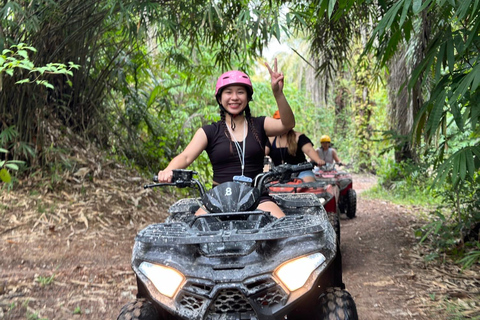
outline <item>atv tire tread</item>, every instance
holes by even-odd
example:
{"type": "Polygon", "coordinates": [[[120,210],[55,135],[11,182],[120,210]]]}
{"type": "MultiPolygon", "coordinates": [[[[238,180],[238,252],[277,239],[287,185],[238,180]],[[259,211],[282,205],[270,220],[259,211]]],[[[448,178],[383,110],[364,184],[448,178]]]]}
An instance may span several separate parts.
{"type": "Polygon", "coordinates": [[[116,320],[156,320],[160,319],[158,314],[152,303],[144,299],[139,299],[135,301],[127,304],[121,309],[120,314],[116,320]]]}
{"type": "Polygon", "coordinates": [[[352,297],[347,291],[337,287],[330,287],[332,288],[327,288],[326,292],[319,297],[320,307],[320,316],[319,320],[358,320],[358,316],[355,303],[352,297]]]}
{"type": "Polygon", "coordinates": [[[346,200],[346,214],[348,218],[353,219],[356,215],[357,200],[356,193],[354,189],[349,189],[348,191],[347,189],[346,200]]]}
{"type": "Polygon", "coordinates": [[[327,213],[329,221],[332,226],[333,227],[336,234],[338,243],[340,243],[340,223],[339,216],[337,213],[331,212],[329,212],[327,213]]]}

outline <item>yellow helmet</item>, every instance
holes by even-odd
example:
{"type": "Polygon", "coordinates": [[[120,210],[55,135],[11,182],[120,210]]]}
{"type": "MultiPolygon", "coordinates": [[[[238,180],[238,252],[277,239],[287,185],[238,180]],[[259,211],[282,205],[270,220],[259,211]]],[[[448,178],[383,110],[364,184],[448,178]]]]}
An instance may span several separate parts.
{"type": "Polygon", "coordinates": [[[322,135],[320,139],[321,144],[323,142],[331,142],[331,140],[329,136],[327,135],[322,135]]]}

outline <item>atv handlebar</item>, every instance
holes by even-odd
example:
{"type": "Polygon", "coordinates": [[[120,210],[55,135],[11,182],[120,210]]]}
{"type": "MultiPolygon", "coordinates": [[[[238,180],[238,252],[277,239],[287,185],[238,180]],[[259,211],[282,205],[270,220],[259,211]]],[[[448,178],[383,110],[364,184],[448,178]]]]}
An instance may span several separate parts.
{"type": "Polygon", "coordinates": [[[172,178],[172,182],[168,183],[158,183],[158,175],[153,175],[153,181],[157,183],[148,185],[144,185],[144,189],[162,186],[174,186],[178,188],[192,187],[193,188],[197,187],[199,190],[202,197],[206,192],[204,185],[197,180],[193,178],[193,174],[194,176],[198,172],[190,170],[176,169],[177,170],[172,170],[173,172],[172,178]]]}
{"type": "MultiPolygon", "coordinates": [[[[286,180],[290,180],[291,173],[294,173],[313,169],[314,165],[309,162],[298,164],[297,165],[283,164],[272,168],[270,171],[259,174],[255,179],[254,187],[258,188],[261,192],[266,183],[266,181],[275,179],[286,180]]],[[[193,188],[198,188],[202,197],[207,193],[204,185],[192,177],[197,174],[197,172],[191,170],[179,169],[173,171],[172,182],[168,183],[158,183],[158,178],[155,174],[152,180],[157,183],[148,185],[144,185],[144,189],[164,186],[174,186],[180,188],[190,187],[193,188]]]]}

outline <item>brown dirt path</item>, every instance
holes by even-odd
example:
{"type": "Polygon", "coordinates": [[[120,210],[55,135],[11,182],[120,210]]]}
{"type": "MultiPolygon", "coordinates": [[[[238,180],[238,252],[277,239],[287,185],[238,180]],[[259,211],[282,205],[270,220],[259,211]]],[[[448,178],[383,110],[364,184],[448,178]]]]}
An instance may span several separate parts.
{"type": "Polygon", "coordinates": [[[408,261],[405,261],[405,251],[414,246],[413,231],[410,225],[412,221],[404,208],[377,200],[369,200],[362,197],[362,192],[376,183],[374,176],[354,175],[354,188],[357,192],[357,216],[353,219],[344,218],[341,222],[341,244],[343,263],[344,282],[348,291],[352,294],[356,303],[360,319],[378,320],[389,319],[428,319],[420,314],[418,309],[409,306],[408,301],[416,297],[414,290],[408,280],[412,278],[413,271],[409,269],[408,261]]]}
{"type": "MultiPolygon", "coordinates": [[[[165,218],[165,208],[174,201],[161,193],[144,192],[141,187],[144,182],[136,179],[103,182],[99,179],[82,180],[69,178],[74,190],[80,190],[78,194],[69,189],[53,194],[40,188],[23,188],[17,192],[0,194],[0,293],[0,320],[25,319],[29,320],[116,319],[121,307],[133,299],[136,292],[134,276],[129,264],[135,233],[150,223],[161,221],[165,218]],[[81,182],[82,188],[75,187],[81,182]]],[[[414,245],[411,224],[413,220],[405,208],[376,200],[369,200],[362,198],[361,192],[376,183],[372,176],[354,176],[354,186],[358,193],[357,219],[342,219],[341,224],[344,277],[346,288],[354,297],[361,319],[371,320],[382,319],[430,319],[423,308],[431,287],[419,281],[420,275],[429,273],[409,257],[409,251],[414,245]]],[[[124,171],[120,176],[126,176],[124,171]]]]}

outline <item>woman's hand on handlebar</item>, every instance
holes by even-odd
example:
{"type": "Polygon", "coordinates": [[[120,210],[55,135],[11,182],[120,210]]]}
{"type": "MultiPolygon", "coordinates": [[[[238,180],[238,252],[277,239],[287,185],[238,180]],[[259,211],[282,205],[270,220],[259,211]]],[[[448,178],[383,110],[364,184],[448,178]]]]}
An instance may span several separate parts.
{"type": "Polygon", "coordinates": [[[171,170],[160,170],[158,174],[158,182],[161,183],[170,183],[172,179],[173,173],[173,171],[171,170]]]}

